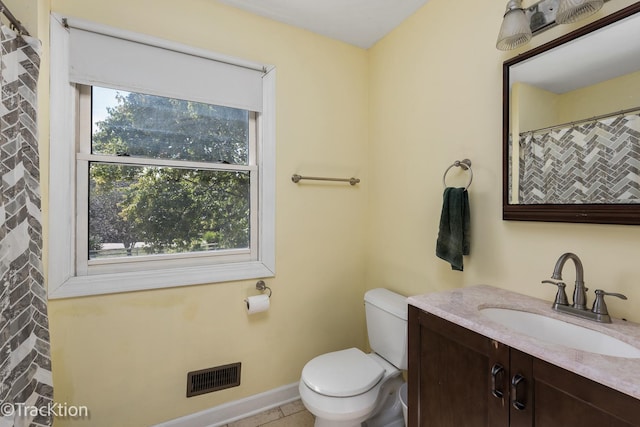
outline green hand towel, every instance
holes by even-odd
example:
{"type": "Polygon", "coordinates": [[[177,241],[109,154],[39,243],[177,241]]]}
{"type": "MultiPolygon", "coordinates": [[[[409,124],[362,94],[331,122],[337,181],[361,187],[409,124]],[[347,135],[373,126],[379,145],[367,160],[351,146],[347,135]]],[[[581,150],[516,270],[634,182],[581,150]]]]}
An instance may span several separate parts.
{"type": "Polygon", "coordinates": [[[450,263],[453,270],[463,271],[463,255],[468,255],[470,250],[470,217],[468,193],[464,188],[457,188],[447,187],[444,191],[443,200],[443,204],[436,247],[436,255],[440,258],[450,263]]]}

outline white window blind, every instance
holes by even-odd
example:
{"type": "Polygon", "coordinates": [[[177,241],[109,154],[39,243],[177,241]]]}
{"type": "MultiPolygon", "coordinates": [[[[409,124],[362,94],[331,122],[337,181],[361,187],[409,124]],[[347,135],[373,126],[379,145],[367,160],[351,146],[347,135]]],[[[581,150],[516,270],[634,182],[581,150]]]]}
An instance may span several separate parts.
{"type": "Polygon", "coordinates": [[[220,56],[214,57],[208,52],[151,37],[146,37],[69,18],[65,18],[69,34],[69,78],[71,82],[126,90],[242,109],[258,112],[263,112],[262,100],[263,96],[262,80],[264,73],[258,64],[226,64],[220,56]]]}

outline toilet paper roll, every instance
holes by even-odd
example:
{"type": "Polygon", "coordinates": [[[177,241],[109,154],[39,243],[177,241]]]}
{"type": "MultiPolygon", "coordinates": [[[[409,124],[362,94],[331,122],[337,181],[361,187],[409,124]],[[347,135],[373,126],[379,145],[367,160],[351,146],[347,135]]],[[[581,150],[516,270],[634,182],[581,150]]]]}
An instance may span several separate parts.
{"type": "Polygon", "coordinates": [[[246,304],[248,314],[252,314],[256,313],[263,312],[269,309],[270,305],[270,301],[269,296],[265,294],[260,294],[262,295],[251,296],[244,300],[246,304]]]}

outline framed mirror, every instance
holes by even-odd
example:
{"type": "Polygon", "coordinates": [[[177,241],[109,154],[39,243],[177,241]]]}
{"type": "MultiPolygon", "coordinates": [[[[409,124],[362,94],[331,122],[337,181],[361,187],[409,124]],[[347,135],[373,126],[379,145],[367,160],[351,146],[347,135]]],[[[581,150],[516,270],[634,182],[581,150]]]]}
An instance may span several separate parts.
{"type": "Polygon", "coordinates": [[[640,1],[630,6],[548,43],[509,60],[503,64],[503,220],[510,220],[626,224],[640,224],[640,1]]]}

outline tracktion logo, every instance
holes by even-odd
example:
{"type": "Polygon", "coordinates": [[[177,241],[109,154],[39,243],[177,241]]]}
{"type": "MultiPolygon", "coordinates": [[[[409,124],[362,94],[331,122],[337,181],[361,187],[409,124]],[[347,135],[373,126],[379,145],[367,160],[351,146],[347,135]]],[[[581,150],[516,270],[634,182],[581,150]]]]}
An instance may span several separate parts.
{"type": "Polygon", "coordinates": [[[89,418],[89,410],[87,406],[77,405],[70,405],[65,402],[63,403],[52,402],[45,405],[38,406],[19,403],[13,403],[5,402],[0,404],[0,417],[45,417],[68,418],[89,418]]]}

